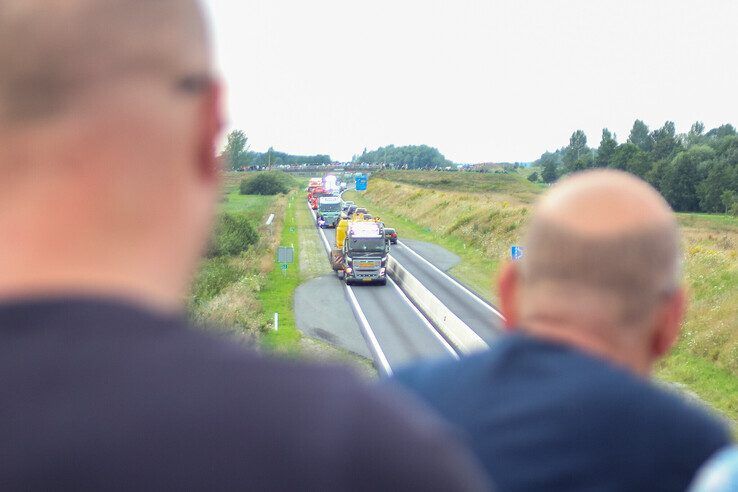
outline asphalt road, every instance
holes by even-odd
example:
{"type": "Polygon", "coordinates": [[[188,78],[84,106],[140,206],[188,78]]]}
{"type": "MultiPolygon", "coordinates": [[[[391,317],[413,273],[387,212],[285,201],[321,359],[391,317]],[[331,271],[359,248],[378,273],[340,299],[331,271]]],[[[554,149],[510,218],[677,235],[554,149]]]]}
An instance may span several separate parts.
{"type": "Polygon", "coordinates": [[[323,276],[311,280],[299,286],[296,291],[294,303],[296,324],[301,331],[309,336],[323,340],[333,345],[367,358],[371,358],[371,354],[361,333],[360,328],[349,305],[343,302],[336,302],[336,299],[344,299],[344,293],[341,284],[337,282],[335,276],[323,276]]]}
{"type": "Polygon", "coordinates": [[[495,308],[444,272],[444,265],[434,264],[434,258],[425,257],[423,248],[411,249],[410,244],[403,243],[401,239],[397,245],[392,245],[390,254],[406,269],[434,294],[437,298],[485,341],[489,344],[495,339],[502,329],[502,318],[495,308]]]}

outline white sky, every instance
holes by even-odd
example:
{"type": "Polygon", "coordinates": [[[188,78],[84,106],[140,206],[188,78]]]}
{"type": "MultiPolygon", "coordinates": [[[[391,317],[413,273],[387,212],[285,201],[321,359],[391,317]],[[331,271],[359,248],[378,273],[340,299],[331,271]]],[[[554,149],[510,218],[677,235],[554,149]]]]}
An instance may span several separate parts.
{"type": "Polygon", "coordinates": [[[355,153],[385,145],[429,144],[456,162],[527,161],[567,143],[572,131],[581,127],[587,134],[589,145],[598,145],[603,125],[613,130],[623,142],[635,118],[643,119],[653,129],[669,118],[684,133],[695,120],[703,120],[708,129],[723,123],[738,124],[738,0],[728,0],[205,0],[212,14],[220,68],[228,86],[229,126],[245,130],[253,150],[277,149],[297,154],[329,153],[334,159],[347,160],[355,153]]]}

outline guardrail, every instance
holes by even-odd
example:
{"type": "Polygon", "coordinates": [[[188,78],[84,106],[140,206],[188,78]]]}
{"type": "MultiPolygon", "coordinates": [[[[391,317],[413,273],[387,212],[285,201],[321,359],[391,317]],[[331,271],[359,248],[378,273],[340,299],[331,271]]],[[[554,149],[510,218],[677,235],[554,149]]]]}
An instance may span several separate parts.
{"type": "Polygon", "coordinates": [[[486,342],[448,308],[429,290],[416,278],[400,264],[390,256],[387,265],[387,271],[391,277],[408,297],[443,336],[458,352],[465,354],[484,350],[488,348],[486,342]]]}

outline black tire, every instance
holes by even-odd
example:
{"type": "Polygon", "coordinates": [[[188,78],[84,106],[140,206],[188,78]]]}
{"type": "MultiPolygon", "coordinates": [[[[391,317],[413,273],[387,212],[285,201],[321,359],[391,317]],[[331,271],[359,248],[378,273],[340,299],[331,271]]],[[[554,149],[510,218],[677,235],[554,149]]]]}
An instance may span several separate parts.
{"type": "Polygon", "coordinates": [[[383,286],[387,284],[387,280],[386,278],[381,280],[378,283],[378,284],[383,286]]]}

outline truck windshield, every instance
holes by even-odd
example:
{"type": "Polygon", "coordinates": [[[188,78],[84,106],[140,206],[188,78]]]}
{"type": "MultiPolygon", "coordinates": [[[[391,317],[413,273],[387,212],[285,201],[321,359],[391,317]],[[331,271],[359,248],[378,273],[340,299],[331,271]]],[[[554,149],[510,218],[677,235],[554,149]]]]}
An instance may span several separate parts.
{"type": "Polygon", "coordinates": [[[321,211],[328,212],[336,212],[341,210],[341,204],[339,203],[333,203],[331,204],[320,204],[319,207],[321,211]]]}
{"type": "Polygon", "coordinates": [[[349,251],[354,252],[370,252],[368,253],[384,252],[386,247],[385,240],[382,236],[381,238],[352,238],[349,243],[349,251]]]}

